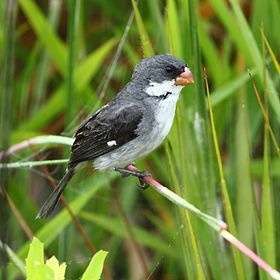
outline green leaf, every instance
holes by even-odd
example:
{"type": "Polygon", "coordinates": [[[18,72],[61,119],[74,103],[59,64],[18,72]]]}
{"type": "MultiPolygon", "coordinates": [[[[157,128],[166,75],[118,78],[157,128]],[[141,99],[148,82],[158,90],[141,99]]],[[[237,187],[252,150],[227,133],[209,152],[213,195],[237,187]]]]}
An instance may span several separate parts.
{"type": "Polygon", "coordinates": [[[108,253],[108,252],[101,250],[94,255],[88,266],[81,279],[82,280],[99,280],[102,272],[105,259],[108,253]]]}
{"type": "Polygon", "coordinates": [[[45,265],[44,264],[44,247],[43,243],[38,240],[38,239],[34,237],[30,245],[30,247],[26,260],[26,270],[27,280],[39,280],[37,279],[44,280],[50,280],[54,279],[54,274],[53,270],[45,265]]]}
{"type": "Polygon", "coordinates": [[[59,263],[55,256],[52,256],[51,258],[46,261],[46,265],[53,270],[54,274],[54,279],[57,280],[64,280],[65,277],[66,263],[62,263],[60,266],[59,263]]]}

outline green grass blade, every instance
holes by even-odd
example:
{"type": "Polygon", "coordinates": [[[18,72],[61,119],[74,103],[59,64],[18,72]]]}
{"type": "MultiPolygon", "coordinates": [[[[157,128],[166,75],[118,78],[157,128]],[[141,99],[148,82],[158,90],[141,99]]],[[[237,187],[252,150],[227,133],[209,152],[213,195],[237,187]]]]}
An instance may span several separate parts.
{"type": "MultiPolygon", "coordinates": [[[[123,223],[120,219],[116,218],[109,217],[101,214],[94,214],[87,212],[83,211],[78,215],[87,221],[93,223],[117,236],[124,238],[129,238],[128,232],[123,223]]],[[[155,236],[146,230],[139,227],[133,226],[132,229],[136,238],[139,243],[150,248],[159,252],[167,255],[170,257],[176,257],[176,255],[168,245],[167,242],[160,240],[155,236]]]]}
{"type": "MultiPolygon", "coordinates": [[[[246,73],[241,76],[235,79],[224,85],[220,88],[217,89],[211,93],[211,106],[214,108],[218,105],[220,104],[228,98],[232,97],[236,92],[239,89],[249,80],[249,76],[248,73],[246,73]]],[[[254,72],[255,71],[251,72],[254,73],[254,72]]]]}
{"type": "Polygon", "coordinates": [[[221,85],[224,80],[225,82],[226,74],[226,68],[221,62],[218,51],[208,32],[207,27],[205,26],[200,22],[198,22],[198,28],[200,43],[201,50],[205,59],[207,63],[207,69],[214,81],[217,86],[221,85]],[[219,65],[219,67],[216,66],[219,65]]]}
{"type": "MultiPolygon", "coordinates": [[[[230,0],[233,10],[233,14],[229,9],[224,1],[220,0],[210,0],[216,12],[222,21],[238,48],[244,53],[246,61],[256,68],[259,77],[262,77],[263,70],[262,61],[262,57],[255,40],[246,20],[244,15],[241,10],[239,2],[236,0],[230,0]]],[[[268,97],[279,122],[280,122],[280,102],[275,87],[271,78],[267,71],[267,77],[268,97]]]]}
{"type": "MultiPolygon", "coordinates": [[[[223,201],[224,208],[225,212],[226,220],[229,226],[230,231],[235,235],[237,234],[237,231],[233,215],[232,209],[225,178],[223,168],[219,146],[216,133],[214,118],[211,105],[210,96],[207,78],[205,77],[207,97],[210,117],[212,134],[218,166],[219,173],[220,179],[220,184],[223,201]]],[[[241,257],[240,253],[233,247],[232,250],[236,270],[236,274],[238,277],[238,279],[246,279],[241,257]]]]}
{"type": "Polygon", "coordinates": [[[167,3],[167,21],[168,31],[167,33],[169,37],[170,46],[169,44],[170,52],[170,53],[174,55],[179,57],[183,57],[183,50],[182,38],[180,28],[179,20],[179,16],[177,12],[176,5],[174,0],[168,0],[167,3]]]}
{"type": "MultiPolygon", "coordinates": [[[[252,231],[253,229],[253,201],[252,184],[250,170],[250,149],[249,145],[248,124],[248,112],[246,109],[248,104],[246,98],[245,91],[239,93],[237,103],[237,116],[235,138],[235,153],[236,171],[235,175],[236,177],[237,195],[236,202],[239,206],[236,210],[236,221],[238,232],[238,237],[246,244],[250,247],[252,247],[253,241],[252,231]]],[[[244,262],[245,266],[246,275],[252,278],[252,264],[247,260],[244,262]]]]}
{"type": "Polygon", "coordinates": [[[46,48],[52,60],[56,65],[62,75],[65,75],[67,62],[66,51],[65,47],[62,42],[50,27],[46,19],[40,10],[37,6],[34,1],[30,0],[19,0],[19,4],[30,23],[37,36],[38,36],[46,48]]]}
{"type": "MultiPolygon", "coordinates": [[[[85,89],[88,85],[93,76],[95,75],[106,57],[116,43],[116,39],[111,39],[87,57],[75,70],[75,80],[76,94],[85,89]]],[[[30,118],[27,122],[24,123],[19,126],[19,130],[24,131],[34,131],[38,130],[51,121],[66,107],[64,95],[65,89],[65,85],[63,85],[56,90],[46,104],[43,105],[34,117],[30,118]]]]}
{"type": "Polygon", "coordinates": [[[155,0],[151,1],[147,1],[149,6],[149,8],[153,23],[153,25],[157,27],[157,28],[152,30],[153,34],[153,37],[155,41],[155,49],[161,53],[167,53],[168,49],[166,37],[164,31],[164,20],[162,16],[161,15],[161,5],[159,5],[163,2],[159,0],[155,0]]]}
{"type": "Polygon", "coordinates": [[[7,244],[3,244],[1,240],[0,241],[0,250],[6,250],[7,254],[9,258],[10,262],[12,262],[22,275],[22,276],[26,277],[26,270],[24,264],[24,263],[17,255],[7,244]]]}
{"type": "MultiPolygon", "coordinates": [[[[194,234],[194,229],[192,224],[190,221],[189,213],[185,210],[179,209],[178,211],[179,217],[178,221],[179,225],[184,223],[184,229],[181,234],[180,241],[182,245],[182,250],[184,258],[184,265],[186,268],[186,274],[191,278],[205,279],[202,267],[197,241],[194,234]]],[[[165,145],[165,151],[167,156],[168,164],[171,176],[171,181],[176,193],[183,195],[182,190],[179,183],[175,169],[175,164],[174,160],[172,160],[170,147],[167,145],[165,145]]]]}
{"type": "Polygon", "coordinates": [[[269,43],[264,33],[263,29],[261,29],[261,33],[263,41],[264,41],[265,45],[268,50],[271,57],[272,61],[279,76],[280,76],[280,66],[275,55],[275,54],[271,48],[269,43]]]}
{"type": "Polygon", "coordinates": [[[135,0],[131,0],[131,1],[133,8],[137,25],[139,34],[140,34],[141,43],[143,50],[144,57],[148,57],[154,55],[154,51],[153,49],[150,41],[144,24],[140,13],[135,0]]]}
{"type": "Polygon", "coordinates": [[[67,96],[66,101],[67,106],[66,115],[65,119],[66,123],[65,127],[72,122],[73,118],[74,108],[73,109],[74,101],[74,77],[76,50],[76,44],[78,25],[78,19],[79,1],[73,0],[68,0],[68,9],[69,11],[67,36],[68,46],[67,72],[66,79],[66,92],[67,96]]]}
{"type": "MultiPolygon", "coordinates": [[[[33,114],[37,112],[38,109],[43,102],[43,98],[47,91],[47,87],[49,82],[49,76],[45,74],[47,73],[47,72],[50,68],[50,58],[48,54],[48,51],[44,48],[42,51],[41,55],[39,58],[36,81],[35,83],[34,90],[35,95],[34,100],[34,105],[32,111],[33,114]]],[[[58,26],[59,18],[61,11],[62,2],[61,1],[51,0],[49,3],[48,22],[51,28],[56,31],[58,26]]],[[[41,47],[42,43],[40,42],[39,42],[41,47]]]]}
{"type": "Polygon", "coordinates": [[[263,181],[261,211],[262,230],[263,244],[264,242],[265,259],[269,262],[271,266],[276,267],[276,257],[275,236],[275,224],[273,196],[273,191],[271,178],[270,171],[271,167],[270,166],[270,158],[269,139],[268,134],[269,136],[268,128],[269,127],[265,126],[264,150],[263,169],[263,181]]]}

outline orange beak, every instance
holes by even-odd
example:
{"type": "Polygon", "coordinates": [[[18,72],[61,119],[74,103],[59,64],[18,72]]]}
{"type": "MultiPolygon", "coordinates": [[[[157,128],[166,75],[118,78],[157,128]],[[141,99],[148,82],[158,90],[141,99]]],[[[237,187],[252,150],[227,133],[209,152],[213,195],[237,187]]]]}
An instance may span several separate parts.
{"type": "Polygon", "coordinates": [[[181,86],[185,86],[189,84],[194,84],[194,79],[192,74],[189,68],[185,67],[183,72],[176,78],[175,84],[178,86],[180,85],[181,86]]]}

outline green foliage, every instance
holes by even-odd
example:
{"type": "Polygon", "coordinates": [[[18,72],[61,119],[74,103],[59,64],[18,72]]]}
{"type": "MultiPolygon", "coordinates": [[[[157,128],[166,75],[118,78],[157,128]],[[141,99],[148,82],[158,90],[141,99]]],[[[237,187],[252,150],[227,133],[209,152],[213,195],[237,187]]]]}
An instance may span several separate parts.
{"type": "Polygon", "coordinates": [[[81,279],[82,280],[99,280],[103,269],[103,265],[108,252],[104,251],[100,250],[102,251],[98,251],[93,257],[88,266],[81,279]]]}
{"type": "MultiPolygon", "coordinates": [[[[44,244],[34,237],[31,243],[26,260],[26,280],[61,280],[65,279],[66,263],[59,264],[59,263],[55,256],[53,256],[45,261],[44,260],[44,244]]],[[[84,273],[81,278],[83,280],[96,280],[100,279],[105,259],[108,253],[101,250],[94,255],[84,273]]]]}

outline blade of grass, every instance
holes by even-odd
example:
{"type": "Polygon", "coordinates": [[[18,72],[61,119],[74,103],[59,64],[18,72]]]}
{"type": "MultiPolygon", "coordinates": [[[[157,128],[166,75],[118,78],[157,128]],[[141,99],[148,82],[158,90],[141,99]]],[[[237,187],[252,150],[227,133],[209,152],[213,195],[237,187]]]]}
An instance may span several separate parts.
{"type": "MultiPolygon", "coordinates": [[[[39,62],[36,79],[34,90],[35,94],[34,99],[34,105],[32,111],[33,114],[36,113],[41,104],[42,100],[41,100],[45,93],[46,93],[49,76],[45,74],[48,72],[50,65],[50,61],[48,53],[45,49],[43,49],[39,62]]],[[[61,12],[62,0],[56,1],[58,0],[50,0],[49,3],[48,22],[51,28],[56,31],[57,29],[60,12],[61,12]]],[[[28,100],[27,97],[26,100],[28,100]]]]}
{"type": "Polygon", "coordinates": [[[273,194],[272,183],[270,177],[270,163],[268,129],[267,125],[265,125],[264,152],[263,175],[262,198],[261,209],[262,233],[263,241],[264,245],[265,257],[273,267],[276,265],[276,257],[275,236],[274,214],[273,207],[274,203],[273,202],[273,194]]]}
{"type": "MultiPolygon", "coordinates": [[[[274,267],[276,264],[276,255],[275,244],[276,246],[275,237],[275,225],[273,192],[273,188],[270,173],[270,159],[271,161],[270,154],[269,127],[269,120],[267,100],[266,75],[265,67],[264,67],[263,76],[264,96],[264,100],[265,112],[267,117],[267,121],[264,125],[264,133],[263,164],[262,193],[261,214],[261,218],[262,224],[261,226],[264,249],[263,250],[263,255],[274,267]]],[[[264,45],[268,46],[267,45],[266,39],[262,31],[263,49],[263,65],[265,66],[265,57],[266,51],[264,45]]]]}
{"type": "Polygon", "coordinates": [[[170,53],[176,55],[174,56],[183,57],[183,49],[182,51],[183,46],[181,38],[182,38],[180,30],[179,18],[178,15],[175,2],[174,0],[168,0],[167,3],[167,22],[169,39],[170,45],[169,44],[170,53]]]}
{"type": "Polygon", "coordinates": [[[70,160],[66,159],[60,159],[58,160],[52,160],[36,161],[20,162],[16,162],[4,164],[0,164],[0,169],[7,169],[22,168],[29,167],[27,168],[32,168],[38,166],[40,166],[53,165],[66,163],[70,160]]]}
{"type": "MultiPolygon", "coordinates": [[[[183,249],[182,249],[185,262],[184,264],[186,268],[186,272],[189,277],[194,278],[201,279],[205,279],[201,263],[199,251],[197,242],[195,236],[193,232],[194,231],[189,215],[186,211],[178,211],[180,217],[179,222],[185,225],[184,230],[182,233],[181,242],[183,245],[183,249]]],[[[167,156],[168,163],[171,176],[171,180],[176,192],[181,193],[181,189],[177,178],[175,169],[174,162],[172,161],[170,148],[166,145],[165,151],[167,156]]]]}
{"type": "MultiPolygon", "coordinates": [[[[190,135],[185,135],[185,139],[183,144],[189,142],[189,148],[193,158],[192,163],[189,167],[192,175],[192,183],[188,188],[188,197],[191,198],[191,202],[195,203],[199,208],[208,213],[214,215],[217,211],[216,196],[213,158],[213,154],[209,143],[210,137],[206,103],[205,100],[205,93],[202,76],[202,62],[200,42],[198,35],[199,1],[193,0],[188,0],[189,20],[189,31],[191,50],[190,54],[193,59],[191,69],[195,78],[193,101],[193,105],[190,109],[192,113],[191,128],[191,133],[192,139],[187,139],[190,135]]],[[[221,259],[218,252],[217,248],[223,250],[218,238],[213,234],[205,224],[201,223],[196,223],[195,231],[204,234],[199,234],[198,240],[200,241],[203,252],[199,254],[204,267],[209,266],[212,274],[214,278],[219,279],[225,270],[229,271],[228,268],[232,271],[226,258],[221,259]],[[211,245],[208,244],[211,239],[211,245]]],[[[180,148],[184,150],[184,144],[180,148]]],[[[185,162],[190,161],[186,157],[185,162]]]]}
{"type": "Polygon", "coordinates": [[[21,150],[29,147],[35,145],[62,144],[71,146],[73,143],[74,139],[72,138],[62,136],[50,135],[46,135],[42,136],[39,136],[25,140],[12,146],[8,149],[5,151],[0,151],[0,159],[5,156],[8,156],[21,150]]]}
{"type": "Polygon", "coordinates": [[[78,19],[79,1],[73,0],[68,0],[68,8],[69,12],[68,21],[68,28],[67,32],[68,50],[67,68],[66,83],[66,102],[67,106],[66,115],[65,121],[66,123],[65,127],[72,122],[74,110],[73,106],[74,102],[73,103],[74,93],[74,77],[76,46],[76,41],[78,26],[78,19]]]}
{"type": "Polygon", "coordinates": [[[150,41],[144,24],[140,13],[138,8],[137,3],[135,0],[131,0],[135,16],[136,21],[139,34],[140,34],[141,44],[143,51],[144,57],[148,57],[154,55],[154,51],[153,49],[150,41]]]}
{"type": "MultiPolygon", "coordinates": [[[[255,160],[251,161],[251,171],[254,176],[262,178],[263,174],[264,167],[264,163],[263,160],[258,159],[260,160],[255,160]]],[[[272,158],[270,161],[270,168],[269,170],[270,174],[273,178],[280,177],[280,159],[278,158],[272,158]]]]}
{"type": "MultiPolygon", "coordinates": [[[[235,0],[230,0],[230,3],[233,9],[232,13],[224,1],[220,0],[210,0],[210,1],[218,16],[222,22],[225,26],[237,47],[243,53],[246,60],[249,64],[256,68],[259,77],[262,77],[262,73],[263,71],[261,54],[243,13],[242,13],[239,2],[235,0]]],[[[267,71],[267,78],[268,96],[272,107],[276,115],[279,123],[280,119],[280,102],[278,97],[277,92],[271,78],[267,71]]]]}
{"type": "MultiPolygon", "coordinates": [[[[234,79],[227,84],[222,86],[223,87],[219,88],[212,92],[210,97],[211,99],[211,104],[213,108],[214,108],[220,104],[228,98],[232,97],[237,91],[241,87],[249,80],[249,77],[247,73],[246,73],[241,76],[235,79],[234,79]]],[[[251,73],[255,73],[255,71],[251,71],[251,73]]]]}
{"type": "MultiPolygon", "coordinates": [[[[103,45],[96,50],[91,53],[87,58],[76,67],[75,72],[75,77],[74,82],[76,89],[76,94],[85,89],[88,85],[93,76],[95,75],[106,57],[116,43],[116,39],[111,39],[103,45]]],[[[19,131],[32,131],[41,129],[45,125],[50,122],[66,107],[64,95],[65,89],[65,83],[53,93],[51,97],[44,106],[41,107],[37,114],[19,126],[19,131]]]]}
{"type": "MultiPolygon", "coordinates": [[[[256,247],[257,254],[261,257],[265,259],[265,255],[264,242],[261,231],[261,224],[259,215],[259,211],[257,201],[257,195],[253,196],[253,222],[256,247]]],[[[268,280],[268,275],[262,269],[259,265],[258,268],[258,276],[260,280],[268,280]]]]}
{"type": "MultiPolygon", "coordinates": [[[[184,135],[185,137],[182,112],[182,107],[178,103],[176,112],[175,127],[176,134],[170,134],[169,138],[172,145],[173,152],[171,158],[171,151],[167,145],[166,148],[166,152],[173,185],[176,193],[179,193],[182,197],[186,197],[186,189],[182,188],[180,184],[186,185],[186,178],[187,174],[186,169],[186,163],[187,161],[185,152],[179,152],[180,148],[178,147],[183,147],[185,142],[184,135]],[[179,162],[176,162],[177,158],[179,162]]],[[[186,273],[189,278],[205,279],[203,268],[203,261],[199,249],[198,241],[194,233],[195,229],[188,212],[181,210],[177,210],[178,214],[177,225],[179,228],[183,223],[184,227],[180,235],[180,240],[184,257],[184,262],[183,264],[186,268],[186,273]]],[[[166,32],[169,44],[169,52],[176,56],[183,57],[181,34],[179,20],[179,14],[174,1],[170,0],[167,2],[166,25],[166,32]]]]}
{"type": "MultiPolygon", "coordinates": [[[[226,219],[228,223],[230,231],[231,230],[235,236],[237,232],[230,201],[224,174],[222,162],[217,138],[213,113],[210,98],[209,88],[206,73],[205,74],[205,79],[207,98],[208,103],[211,126],[211,127],[215,150],[218,166],[220,180],[220,184],[222,196],[226,219]]],[[[245,279],[245,273],[240,253],[235,249],[233,247],[232,251],[236,272],[238,279],[245,279]]]]}
{"type": "Polygon", "coordinates": [[[163,18],[161,15],[161,8],[160,4],[163,2],[158,0],[154,0],[152,1],[148,1],[149,8],[153,23],[153,25],[157,27],[157,28],[152,30],[154,31],[153,37],[155,38],[156,44],[155,49],[159,51],[161,53],[167,53],[168,50],[166,37],[164,31],[164,23],[163,18]]]}
{"type": "MultiPolygon", "coordinates": [[[[247,100],[246,89],[244,88],[237,94],[236,107],[236,121],[234,142],[235,148],[235,182],[238,187],[236,190],[236,204],[240,206],[235,209],[236,217],[236,221],[239,238],[251,247],[253,244],[253,199],[252,182],[250,170],[250,155],[249,130],[248,107],[249,105],[247,100]]],[[[249,278],[253,277],[253,273],[251,263],[244,259],[245,271],[249,278]]],[[[240,72],[244,72],[243,58],[239,58],[240,72]]]]}
{"type": "Polygon", "coordinates": [[[254,91],[259,105],[263,116],[269,132],[274,146],[278,156],[280,157],[280,148],[278,145],[275,134],[274,134],[269,121],[269,118],[265,109],[263,105],[259,94],[257,88],[251,75],[249,71],[249,74],[254,91]]]}
{"type": "MultiPolygon", "coordinates": [[[[198,22],[198,28],[200,43],[201,50],[205,59],[207,63],[207,68],[209,73],[211,73],[211,77],[215,83],[216,87],[220,85],[224,82],[227,77],[226,72],[226,68],[222,62],[221,64],[221,59],[220,59],[218,51],[212,39],[209,34],[209,31],[207,30],[207,26],[206,24],[202,24],[202,22],[198,22]],[[219,67],[216,66],[219,65],[219,67]]],[[[211,106],[214,106],[213,102],[211,106]]],[[[211,96],[211,98],[213,94],[212,92],[211,96]]]]}
{"type": "Polygon", "coordinates": [[[37,6],[34,1],[28,0],[19,0],[20,7],[21,7],[25,15],[28,19],[32,27],[36,34],[40,39],[43,43],[52,59],[58,68],[61,74],[64,75],[66,72],[67,59],[65,47],[62,42],[50,27],[50,26],[40,10],[37,6]]]}
{"type": "MultiPolygon", "coordinates": [[[[117,236],[124,238],[129,238],[128,233],[123,223],[119,218],[115,218],[109,217],[105,215],[95,213],[95,214],[90,213],[86,211],[82,211],[79,216],[88,222],[93,223],[111,233],[117,236]]],[[[159,239],[150,232],[140,227],[134,226],[133,225],[132,229],[137,241],[141,244],[166,255],[173,258],[177,257],[173,250],[171,249],[165,241],[159,239]]]]}
{"type": "Polygon", "coordinates": [[[6,244],[4,244],[0,239],[0,249],[1,251],[5,250],[7,253],[10,260],[14,264],[21,274],[21,275],[25,277],[26,275],[24,263],[10,247],[6,244]]]}
{"type": "MultiPolygon", "coordinates": [[[[3,29],[3,60],[1,64],[4,67],[0,81],[1,100],[0,109],[1,107],[0,124],[1,139],[0,142],[1,149],[5,150],[9,148],[10,142],[12,123],[12,103],[14,99],[13,88],[14,84],[13,82],[14,76],[15,54],[15,33],[16,21],[17,1],[6,1],[5,3],[3,29]]],[[[0,229],[0,239],[3,244],[2,250],[0,250],[0,258],[3,265],[1,269],[1,278],[6,279],[8,275],[7,271],[7,267],[9,252],[10,230],[9,226],[10,222],[10,215],[7,208],[7,199],[5,195],[9,190],[9,171],[5,169],[6,170],[0,170],[0,186],[2,194],[0,197],[0,219],[2,223],[0,229]]],[[[9,162],[9,158],[2,158],[0,162],[5,164],[9,162]]]]}
{"type": "Polygon", "coordinates": [[[264,33],[263,27],[262,29],[261,27],[261,32],[262,38],[264,42],[266,47],[268,50],[271,57],[272,61],[279,76],[280,76],[280,66],[274,53],[270,46],[270,45],[264,33]]]}

